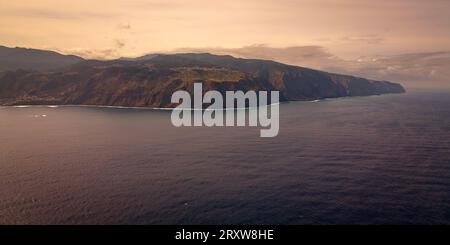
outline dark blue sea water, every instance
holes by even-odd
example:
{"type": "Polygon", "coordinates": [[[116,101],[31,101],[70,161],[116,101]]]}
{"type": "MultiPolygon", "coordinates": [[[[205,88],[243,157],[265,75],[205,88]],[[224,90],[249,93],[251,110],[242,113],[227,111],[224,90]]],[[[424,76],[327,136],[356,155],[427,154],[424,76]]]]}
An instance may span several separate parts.
{"type": "Polygon", "coordinates": [[[317,102],[296,102],[280,105],[280,135],[275,138],[259,138],[259,128],[176,128],[171,125],[169,111],[76,107],[30,107],[26,108],[0,107],[0,224],[450,224],[450,91],[423,91],[410,91],[406,94],[336,99],[317,102]]]}

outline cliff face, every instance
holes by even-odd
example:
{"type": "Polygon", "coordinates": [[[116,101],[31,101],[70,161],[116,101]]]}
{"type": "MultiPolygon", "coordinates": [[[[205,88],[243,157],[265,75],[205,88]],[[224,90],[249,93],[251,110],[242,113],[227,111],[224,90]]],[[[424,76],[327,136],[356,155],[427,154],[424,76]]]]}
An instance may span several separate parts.
{"type": "Polygon", "coordinates": [[[207,54],[179,54],[177,55],[158,55],[149,60],[129,61],[120,60],[114,61],[85,61],[62,70],[51,72],[34,72],[21,70],[4,72],[0,76],[0,105],[49,104],[102,105],[144,107],[175,107],[170,102],[172,93],[178,90],[192,91],[194,82],[202,82],[205,91],[214,90],[224,91],[231,90],[280,91],[281,101],[298,100],[310,100],[348,96],[356,96],[375,95],[387,93],[404,93],[403,87],[399,84],[328,73],[305,68],[285,65],[271,61],[259,60],[238,59],[230,56],[219,56],[207,54]]]}

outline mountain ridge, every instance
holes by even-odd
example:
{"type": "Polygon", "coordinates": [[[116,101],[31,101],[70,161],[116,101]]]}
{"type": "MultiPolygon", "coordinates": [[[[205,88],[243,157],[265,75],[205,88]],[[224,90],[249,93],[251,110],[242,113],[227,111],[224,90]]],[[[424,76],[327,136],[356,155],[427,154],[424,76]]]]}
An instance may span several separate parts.
{"type": "Polygon", "coordinates": [[[52,70],[60,68],[74,64],[80,62],[85,60],[80,57],[73,55],[64,55],[54,51],[50,51],[46,50],[25,48],[18,47],[12,48],[0,45],[0,72],[4,71],[21,69],[30,70],[43,71],[52,70]]]}
{"type": "Polygon", "coordinates": [[[401,93],[405,92],[404,88],[399,84],[383,81],[378,81],[346,75],[334,74],[307,68],[283,64],[278,62],[266,60],[235,58],[228,55],[214,55],[206,53],[182,53],[180,54],[159,54],[148,59],[126,60],[121,59],[105,61],[93,60],[85,60],[51,71],[30,71],[20,70],[3,72],[0,76],[0,105],[28,105],[39,104],[126,106],[133,107],[165,107],[170,108],[177,106],[171,103],[171,94],[178,90],[185,90],[192,93],[193,82],[203,82],[204,91],[217,90],[223,93],[230,90],[255,91],[280,91],[280,101],[311,100],[351,96],[375,95],[389,93],[401,93]]]}

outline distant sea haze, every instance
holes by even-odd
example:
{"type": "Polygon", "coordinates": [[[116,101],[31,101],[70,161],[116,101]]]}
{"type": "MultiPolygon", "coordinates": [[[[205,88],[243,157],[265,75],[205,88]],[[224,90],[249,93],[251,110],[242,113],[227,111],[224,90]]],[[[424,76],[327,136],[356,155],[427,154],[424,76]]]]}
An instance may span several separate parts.
{"type": "Polygon", "coordinates": [[[239,127],[173,127],[170,122],[170,111],[117,108],[62,106],[0,107],[0,224],[450,224],[450,91],[417,90],[402,94],[322,100],[311,102],[291,102],[280,105],[280,134],[274,138],[259,138],[257,128],[239,127]]]}

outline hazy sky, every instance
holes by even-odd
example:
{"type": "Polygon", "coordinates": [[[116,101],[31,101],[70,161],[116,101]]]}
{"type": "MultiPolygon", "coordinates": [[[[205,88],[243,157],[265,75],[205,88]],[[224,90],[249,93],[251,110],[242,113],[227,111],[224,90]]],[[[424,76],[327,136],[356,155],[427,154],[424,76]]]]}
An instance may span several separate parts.
{"type": "Polygon", "coordinates": [[[73,49],[99,51],[110,49],[120,54],[140,54],[152,51],[165,51],[177,48],[192,47],[215,47],[234,48],[256,44],[264,44],[275,47],[314,45],[324,46],[337,55],[349,57],[354,56],[425,51],[436,51],[450,48],[450,0],[403,0],[381,1],[357,0],[246,0],[240,1],[186,0],[69,0],[0,0],[0,43],[9,46],[20,46],[69,50],[73,49]]]}
{"type": "Polygon", "coordinates": [[[0,45],[50,49],[92,58],[113,58],[121,56],[136,56],[151,52],[164,52],[182,49],[213,50],[231,50],[263,47],[265,52],[269,46],[273,52],[288,47],[314,47],[311,52],[320,51],[339,59],[363,61],[364,57],[372,57],[400,55],[412,53],[450,52],[450,0],[444,0],[261,0],[224,1],[206,0],[77,0],[0,0],[0,45]]]}

